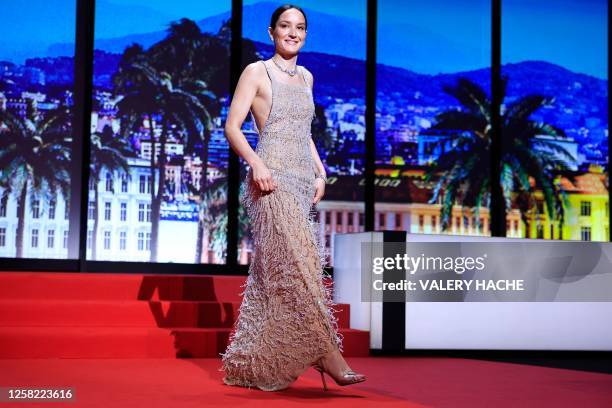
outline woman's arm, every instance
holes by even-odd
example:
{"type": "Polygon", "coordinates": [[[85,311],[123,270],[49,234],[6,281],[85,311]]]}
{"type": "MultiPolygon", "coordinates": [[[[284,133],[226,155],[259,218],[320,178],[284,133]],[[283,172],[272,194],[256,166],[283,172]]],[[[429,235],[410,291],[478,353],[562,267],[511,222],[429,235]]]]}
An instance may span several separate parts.
{"type": "Polygon", "coordinates": [[[259,158],[250,145],[241,130],[242,125],[249,111],[257,92],[258,83],[257,82],[256,68],[255,64],[250,64],[244,70],[239,79],[230,107],[225,126],[225,135],[230,145],[236,153],[246,161],[250,166],[259,158]]]}
{"type": "Polygon", "coordinates": [[[224,130],[225,135],[232,149],[249,164],[253,172],[253,179],[258,186],[263,191],[271,191],[275,189],[276,185],[272,179],[270,171],[261,159],[251,147],[241,130],[244,121],[250,109],[257,92],[260,74],[259,69],[264,68],[258,63],[252,63],[245,68],[239,79],[230,107],[224,130]]]}

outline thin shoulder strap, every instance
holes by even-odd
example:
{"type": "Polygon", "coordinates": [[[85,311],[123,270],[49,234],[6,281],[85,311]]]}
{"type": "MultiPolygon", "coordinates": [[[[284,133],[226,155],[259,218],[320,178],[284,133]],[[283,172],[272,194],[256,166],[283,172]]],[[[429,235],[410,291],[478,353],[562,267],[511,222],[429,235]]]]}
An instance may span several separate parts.
{"type": "Polygon", "coordinates": [[[300,69],[305,85],[309,87],[310,87],[310,85],[305,75],[305,68],[301,66],[299,66],[299,71],[300,69]]]}
{"type": "Polygon", "coordinates": [[[273,74],[272,75],[268,66],[264,60],[261,60],[266,70],[266,72],[268,76],[269,77],[271,82],[274,83],[273,74]]]}

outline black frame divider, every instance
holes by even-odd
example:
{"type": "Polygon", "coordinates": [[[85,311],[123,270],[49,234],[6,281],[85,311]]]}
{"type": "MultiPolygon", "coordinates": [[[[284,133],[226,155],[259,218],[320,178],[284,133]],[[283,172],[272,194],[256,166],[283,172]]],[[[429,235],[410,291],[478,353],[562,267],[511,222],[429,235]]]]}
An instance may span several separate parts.
{"type": "Polygon", "coordinates": [[[375,177],[376,133],[376,71],[377,57],[376,53],[377,31],[377,18],[378,0],[367,0],[366,57],[366,88],[365,139],[365,184],[364,188],[365,216],[365,223],[364,227],[365,231],[374,231],[375,201],[375,188],[374,181],[375,177]]]}
{"type": "MultiPolygon", "coordinates": [[[[230,146],[229,148],[227,209],[228,213],[227,234],[227,250],[226,263],[228,267],[234,267],[238,266],[238,231],[239,225],[238,220],[239,198],[240,174],[240,164],[239,157],[230,146]]],[[[242,16],[243,0],[232,0],[231,40],[230,65],[230,94],[232,98],[241,72],[242,60],[242,16]]]]}
{"type": "Polygon", "coordinates": [[[79,271],[87,271],[86,247],[88,220],[88,202],[90,166],[90,153],[91,137],[90,133],[91,121],[93,83],[95,4],[95,0],[77,0],[77,15],[75,45],[75,58],[74,62],[75,68],[75,95],[74,99],[75,107],[75,121],[73,129],[75,148],[80,145],[80,172],[71,173],[80,181],[80,194],[76,202],[76,197],[71,204],[75,202],[80,204],[79,240],[78,247],[79,271]]]}
{"type": "Polygon", "coordinates": [[[502,130],[500,114],[500,107],[503,102],[500,97],[501,91],[501,0],[492,0],[491,25],[491,136],[491,149],[489,158],[491,182],[490,221],[491,235],[495,237],[506,237],[506,211],[502,211],[503,195],[501,184],[501,172],[500,165],[502,154],[502,130]]]}

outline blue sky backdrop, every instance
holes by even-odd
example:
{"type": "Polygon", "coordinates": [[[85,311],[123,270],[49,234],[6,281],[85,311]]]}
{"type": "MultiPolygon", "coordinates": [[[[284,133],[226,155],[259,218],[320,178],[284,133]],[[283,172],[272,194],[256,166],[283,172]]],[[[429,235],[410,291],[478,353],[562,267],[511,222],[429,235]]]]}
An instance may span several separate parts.
{"type": "MultiPolygon", "coordinates": [[[[378,59],[380,63],[402,67],[423,73],[454,72],[488,67],[490,60],[490,0],[439,0],[434,3],[427,3],[420,0],[379,0],[378,43],[378,59]]],[[[576,72],[584,73],[601,78],[607,78],[607,0],[503,0],[502,49],[503,63],[531,60],[542,60],[554,63],[576,72]]],[[[30,0],[26,3],[20,1],[3,3],[0,30],[0,59],[21,63],[25,57],[45,56],[49,46],[59,43],[70,43],[74,41],[75,1],[57,0],[30,0]]],[[[173,0],[170,7],[168,0],[97,0],[96,38],[110,38],[165,29],[168,22],[185,16],[197,20],[228,12],[232,1],[173,0]]],[[[312,41],[306,49],[334,53],[361,58],[365,44],[366,0],[305,0],[295,2],[308,10],[343,17],[336,22],[333,18],[324,19],[322,26],[312,22],[311,30],[322,30],[316,36],[310,33],[312,41]],[[349,28],[364,32],[353,37],[343,35],[349,28]]],[[[255,0],[245,0],[245,7],[262,2],[255,0]]],[[[264,35],[267,21],[262,21],[264,35]]]]}

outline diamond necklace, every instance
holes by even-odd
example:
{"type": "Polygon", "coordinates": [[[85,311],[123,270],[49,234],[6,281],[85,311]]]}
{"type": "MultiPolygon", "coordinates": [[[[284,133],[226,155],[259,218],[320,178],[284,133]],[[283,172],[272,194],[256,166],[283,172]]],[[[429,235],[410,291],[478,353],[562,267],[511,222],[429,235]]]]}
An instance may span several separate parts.
{"type": "Polygon", "coordinates": [[[297,66],[292,70],[287,69],[282,67],[274,58],[271,58],[274,63],[281,71],[286,73],[291,76],[295,76],[297,72],[297,66]]]}

